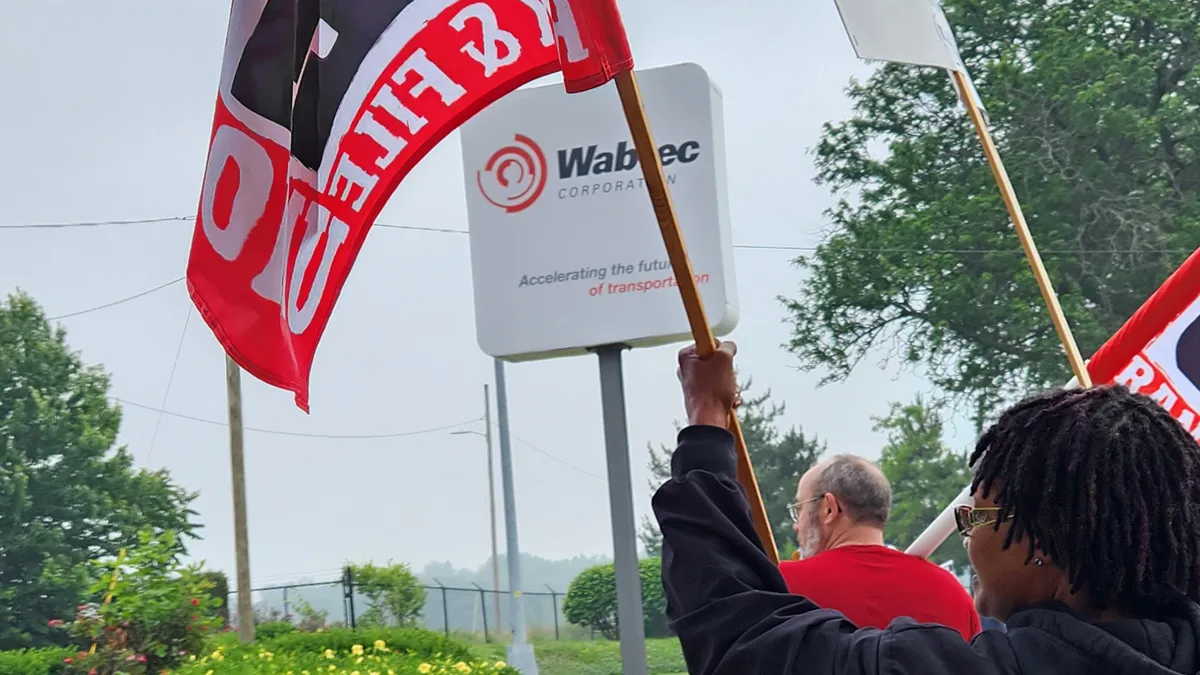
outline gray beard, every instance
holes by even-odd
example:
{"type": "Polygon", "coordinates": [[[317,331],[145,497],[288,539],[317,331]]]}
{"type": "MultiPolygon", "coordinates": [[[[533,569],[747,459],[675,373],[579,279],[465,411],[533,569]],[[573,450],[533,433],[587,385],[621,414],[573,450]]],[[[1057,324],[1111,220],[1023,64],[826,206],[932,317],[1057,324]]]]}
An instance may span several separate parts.
{"type": "Polygon", "coordinates": [[[810,524],[805,530],[805,543],[801,543],[797,537],[798,549],[801,559],[805,559],[813,557],[818,554],[819,531],[810,524]]]}

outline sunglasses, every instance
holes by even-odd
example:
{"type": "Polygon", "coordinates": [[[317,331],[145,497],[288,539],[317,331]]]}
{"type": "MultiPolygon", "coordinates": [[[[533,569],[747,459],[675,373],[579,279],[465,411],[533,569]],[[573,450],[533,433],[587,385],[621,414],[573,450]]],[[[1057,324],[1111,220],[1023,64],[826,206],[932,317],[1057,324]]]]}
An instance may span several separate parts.
{"type": "MultiPolygon", "coordinates": [[[[974,529],[989,525],[993,525],[1001,521],[998,517],[1000,507],[977,507],[969,505],[961,505],[956,507],[954,512],[956,527],[960,536],[965,539],[971,536],[974,529]]],[[[1013,517],[1009,515],[1003,519],[1008,520],[1013,517]]]]}

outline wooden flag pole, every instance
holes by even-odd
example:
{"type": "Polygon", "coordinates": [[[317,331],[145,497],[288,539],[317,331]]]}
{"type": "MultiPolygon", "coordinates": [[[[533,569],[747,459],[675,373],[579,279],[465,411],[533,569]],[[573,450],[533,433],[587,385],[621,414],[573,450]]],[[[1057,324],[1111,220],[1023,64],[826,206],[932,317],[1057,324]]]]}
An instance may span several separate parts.
{"type": "Polygon", "coordinates": [[[236,583],[238,603],[237,611],[239,640],[243,643],[252,643],[256,637],[251,592],[244,459],[243,415],[240,376],[241,369],[231,357],[226,354],[227,378],[227,396],[230,432],[230,447],[235,546],[236,583]]]}
{"type": "MultiPolygon", "coordinates": [[[[123,563],[126,556],[126,548],[120,549],[113,569],[113,573],[109,583],[107,591],[103,601],[103,605],[107,605],[111,603],[113,598],[115,588],[120,572],[120,567],[123,563]]],[[[89,655],[94,655],[97,647],[97,642],[93,639],[88,652],[89,655]]]]}
{"type": "Polygon", "coordinates": [[[973,91],[962,70],[951,70],[951,74],[960,98],[974,126],[1012,222],[1028,260],[1058,336],[1066,352],[1070,366],[1080,385],[1085,388],[1092,386],[1091,378],[1029,229],[1010,179],[1005,169],[973,91]]]}
{"type": "MultiPolygon", "coordinates": [[[[614,78],[624,112],[642,168],[648,191],[685,309],[699,355],[703,358],[712,355],[717,349],[717,342],[711,332],[679,226],[674,206],[669,194],[663,167],[652,136],[635,75],[631,70],[617,74],[614,78]]],[[[738,466],[738,479],[747,493],[755,528],[770,559],[777,563],[779,559],[770,524],[750,460],[737,416],[734,411],[729,418],[729,430],[734,434],[738,466]]]]}

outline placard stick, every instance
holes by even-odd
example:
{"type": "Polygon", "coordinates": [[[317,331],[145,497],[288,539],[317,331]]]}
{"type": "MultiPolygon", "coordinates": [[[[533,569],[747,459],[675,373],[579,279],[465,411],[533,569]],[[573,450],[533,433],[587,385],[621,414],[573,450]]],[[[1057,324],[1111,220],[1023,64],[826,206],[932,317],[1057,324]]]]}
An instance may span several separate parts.
{"type": "MultiPolygon", "coordinates": [[[[120,567],[123,563],[126,556],[126,548],[121,548],[119,552],[118,556],[114,565],[113,571],[103,603],[103,605],[107,605],[111,603],[114,594],[114,590],[120,573],[120,567]]],[[[94,655],[97,647],[97,642],[93,640],[88,651],[89,655],[94,655]]]]}
{"type": "Polygon", "coordinates": [[[1010,179],[1006,171],[982,113],[964,73],[959,70],[951,70],[951,75],[960,98],[974,126],[1012,222],[1025,253],[1061,343],[1065,349],[1070,366],[1080,385],[1085,388],[1093,386],[1084,360],[1079,350],[1029,229],[1010,179]]]}
{"type": "MultiPolygon", "coordinates": [[[[673,204],[669,194],[661,160],[652,136],[634,73],[630,71],[617,74],[614,79],[646,182],[647,188],[684,306],[699,355],[704,358],[714,354],[718,344],[709,327],[702,301],[682,236],[673,204]]],[[[770,559],[777,563],[779,559],[770,524],[749,457],[736,412],[732,412],[728,425],[735,438],[739,481],[747,493],[756,530],[770,559]]]]}

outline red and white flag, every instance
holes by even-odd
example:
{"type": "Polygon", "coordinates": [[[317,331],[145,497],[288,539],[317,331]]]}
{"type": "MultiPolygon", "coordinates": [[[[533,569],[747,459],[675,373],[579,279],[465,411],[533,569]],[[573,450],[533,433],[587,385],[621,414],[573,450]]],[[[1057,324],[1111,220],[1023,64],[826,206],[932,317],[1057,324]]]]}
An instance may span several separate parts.
{"type": "Polygon", "coordinates": [[[607,83],[617,74],[633,70],[633,58],[617,5],[616,0],[551,0],[553,24],[559,41],[559,53],[566,91],[571,94],[586,91],[607,83]]]}
{"type": "Polygon", "coordinates": [[[561,69],[568,93],[595,88],[634,66],[615,0],[233,0],[207,165],[187,273],[188,289],[196,307],[234,361],[263,382],[294,392],[297,406],[308,411],[309,377],[318,343],[369,229],[400,181],[438,142],[487,105],[525,83],[561,69]]]}
{"type": "Polygon", "coordinates": [[[1094,383],[1117,383],[1154,399],[1167,410],[1200,442],[1200,249],[1198,249],[1094,355],[1087,365],[1094,383]]]}
{"type": "MultiPolygon", "coordinates": [[[[298,407],[308,410],[309,377],[317,345],[370,226],[400,181],[439,141],[488,104],[525,83],[560,69],[554,29],[545,0],[233,0],[209,153],[187,273],[189,291],[195,305],[226,350],[243,369],[266,383],[294,392],[298,407]]],[[[612,65],[603,58],[581,62],[605,72],[612,65]]],[[[569,35],[587,37],[591,22],[569,35]]]]}

